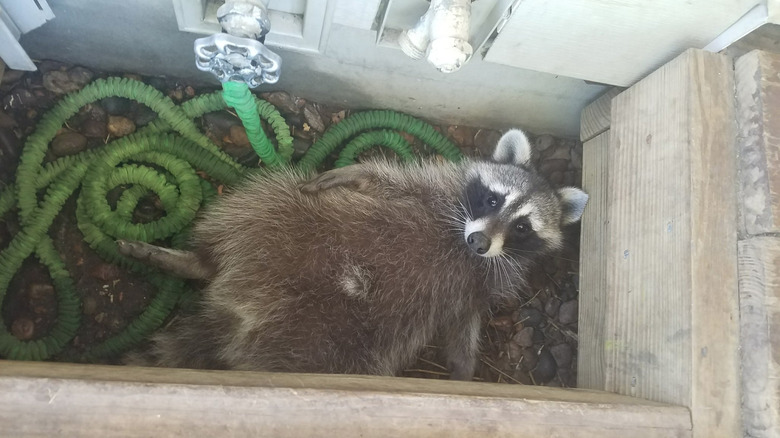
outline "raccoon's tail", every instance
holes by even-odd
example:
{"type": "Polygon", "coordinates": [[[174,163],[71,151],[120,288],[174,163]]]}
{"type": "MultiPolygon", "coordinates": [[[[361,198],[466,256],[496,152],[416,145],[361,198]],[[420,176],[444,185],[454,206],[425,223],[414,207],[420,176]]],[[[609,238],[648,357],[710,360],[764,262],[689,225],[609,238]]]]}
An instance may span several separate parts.
{"type": "Polygon", "coordinates": [[[167,271],[173,275],[183,278],[190,279],[207,279],[212,277],[215,273],[215,268],[204,260],[197,253],[189,251],[177,250],[161,247],[138,241],[133,241],[117,240],[119,254],[134,258],[144,263],[167,271]]]}

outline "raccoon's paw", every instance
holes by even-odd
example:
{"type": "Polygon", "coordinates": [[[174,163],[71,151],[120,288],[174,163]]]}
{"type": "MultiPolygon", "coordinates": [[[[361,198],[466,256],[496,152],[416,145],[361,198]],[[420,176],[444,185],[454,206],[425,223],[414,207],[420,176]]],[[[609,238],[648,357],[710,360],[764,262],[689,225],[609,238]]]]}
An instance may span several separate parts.
{"type": "Polygon", "coordinates": [[[374,177],[363,169],[358,165],[351,165],[345,167],[324,172],[308,182],[299,185],[299,189],[304,193],[311,194],[338,187],[342,187],[361,192],[369,190],[375,183],[374,177]]]}
{"type": "Polygon", "coordinates": [[[201,260],[196,253],[188,251],[177,250],[161,247],[138,241],[116,240],[117,248],[119,253],[125,256],[135,259],[148,265],[162,269],[182,278],[195,279],[207,279],[215,273],[215,268],[201,260]]]}

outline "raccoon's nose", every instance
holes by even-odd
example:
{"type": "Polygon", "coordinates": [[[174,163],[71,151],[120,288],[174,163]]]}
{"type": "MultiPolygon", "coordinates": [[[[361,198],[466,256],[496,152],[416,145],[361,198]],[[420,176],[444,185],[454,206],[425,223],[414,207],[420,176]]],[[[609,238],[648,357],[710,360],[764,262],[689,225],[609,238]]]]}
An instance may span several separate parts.
{"type": "Polygon", "coordinates": [[[470,248],[475,252],[480,255],[485,254],[489,249],[491,244],[491,240],[482,232],[474,232],[467,237],[467,242],[470,248]]]}

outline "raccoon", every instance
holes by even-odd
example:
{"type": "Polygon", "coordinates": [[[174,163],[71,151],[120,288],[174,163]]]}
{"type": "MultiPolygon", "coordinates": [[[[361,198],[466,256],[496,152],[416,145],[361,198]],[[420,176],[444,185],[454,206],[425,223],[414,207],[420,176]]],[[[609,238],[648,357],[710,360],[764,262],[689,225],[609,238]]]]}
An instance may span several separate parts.
{"type": "Polygon", "coordinates": [[[155,336],[149,351],[129,357],[125,363],[157,366],[290,372],[396,375],[413,361],[423,346],[436,338],[442,340],[451,379],[472,380],[477,360],[481,323],[494,299],[517,292],[536,257],[561,248],[564,227],[579,220],[589,196],[573,186],[556,190],[531,168],[531,146],[522,130],[510,130],[500,138],[491,160],[465,160],[459,163],[428,161],[409,165],[381,159],[327,171],[311,179],[293,169],[255,177],[211,205],[193,229],[193,252],[171,250],[137,242],[119,242],[119,251],[188,278],[205,278],[208,282],[196,311],[177,320],[155,336]]]}

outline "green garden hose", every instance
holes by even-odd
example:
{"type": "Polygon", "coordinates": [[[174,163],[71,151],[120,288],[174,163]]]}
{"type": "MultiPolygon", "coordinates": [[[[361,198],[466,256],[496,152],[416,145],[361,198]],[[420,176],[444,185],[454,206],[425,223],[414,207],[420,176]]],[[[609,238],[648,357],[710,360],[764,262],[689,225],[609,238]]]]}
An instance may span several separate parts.
{"type": "MultiPolygon", "coordinates": [[[[120,332],[73,360],[94,360],[119,354],[142,341],[163,324],[176,305],[191,294],[183,280],[166,275],[119,254],[114,243],[118,239],[153,241],[168,240],[173,247],[185,246],[190,224],[199,208],[217,195],[211,184],[196,175],[196,169],[227,185],[236,184],[250,169],[238,164],[198,131],[193,119],[207,113],[233,106],[244,124],[253,147],[264,164],[271,169],[288,165],[292,151],[289,129],[283,118],[272,105],[253,96],[245,85],[226,83],[223,91],[197,97],[178,106],[154,88],[136,80],[109,78],[95,81],[79,91],[68,95],[42,117],[35,132],[29,136],[22,152],[15,182],[0,192],[0,219],[17,207],[21,229],[0,253],[0,304],[4,299],[11,280],[26,258],[34,255],[49,271],[58,297],[58,319],[48,334],[36,340],[22,341],[13,336],[0,315],[0,357],[21,360],[45,360],[62,351],[80,327],[81,303],[73,282],[47,231],[64,204],[79,189],[76,217],[85,241],[104,259],[144,275],[159,290],[142,313],[120,332]],[[87,104],[112,96],[134,99],[155,111],[159,118],[131,135],[114,141],[105,146],[43,164],[49,144],[66,121],[87,104]],[[142,224],[132,223],[132,214],[139,200],[149,192],[157,194],[166,213],[160,220],[142,224]],[[109,190],[128,184],[113,210],[105,197],[109,190]],[[277,148],[265,136],[259,119],[265,120],[274,132],[277,148]]],[[[352,164],[360,153],[375,145],[391,148],[404,160],[415,158],[407,142],[389,129],[405,131],[419,138],[448,159],[461,159],[460,151],[448,140],[428,125],[407,115],[386,111],[368,111],[353,115],[334,125],[309,150],[296,165],[308,170],[315,169],[345,141],[350,140],[335,163],[337,167],[352,164]],[[360,134],[377,127],[385,130],[360,134]]]]}

